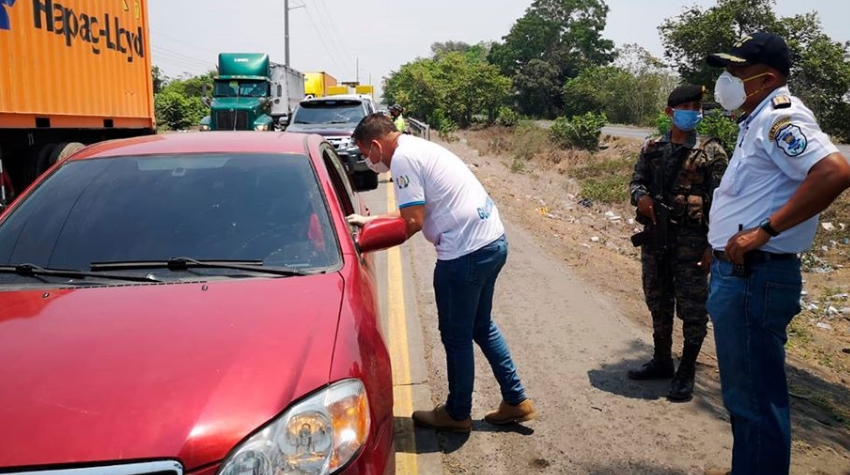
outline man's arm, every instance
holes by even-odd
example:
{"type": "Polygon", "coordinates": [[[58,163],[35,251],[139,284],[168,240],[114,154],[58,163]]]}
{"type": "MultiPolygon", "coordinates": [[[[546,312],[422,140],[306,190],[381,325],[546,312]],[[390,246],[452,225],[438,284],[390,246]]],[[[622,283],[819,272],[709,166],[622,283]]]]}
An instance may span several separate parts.
{"type": "MultiPolygon", "coordinates": [[[[850,165],[845,157],[840,153],[832,153],[815,164],[810,170],[807,176],[798,189],[787,203],[770,217],[772,227],[778,232],[782,232],[808,220],[825,209],[845,190],[850,187],[850,165]]],[[[769,241],[770,236],[760,228],[755,228],[739,232],[728,241],[726,248],[726,252],[732,262],[739,264],[743,262],[743,257],[747,252],[760,248],[769,241]]]]}
{"type": "Polygon", "coordinates": [[[383,215],[369,216],[363,216],[356,214],[349,215],[346,219],[349,224],[362,227],[367,223],[373,220],[381,218],[401,218],[405,221],[407,233],[407,240],[421,230],[424,222],[425,205],[415,205],[392,211],[383,215]]]}

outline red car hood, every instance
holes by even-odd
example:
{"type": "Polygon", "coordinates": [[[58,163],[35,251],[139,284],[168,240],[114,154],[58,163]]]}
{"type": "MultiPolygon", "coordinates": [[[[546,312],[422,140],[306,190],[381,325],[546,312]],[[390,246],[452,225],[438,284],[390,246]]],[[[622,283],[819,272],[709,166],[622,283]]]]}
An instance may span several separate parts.
{"type": "Polygon", "coordinates": [[[295,399],[328,383],[343,288],[342,280],[338,273],[305,277],[219,281],[202,284],[151,285],[43,291],[0,292],[0,467],[176,457],[189,469],[220,460],[243,438],[286,408],[295,399]]]}

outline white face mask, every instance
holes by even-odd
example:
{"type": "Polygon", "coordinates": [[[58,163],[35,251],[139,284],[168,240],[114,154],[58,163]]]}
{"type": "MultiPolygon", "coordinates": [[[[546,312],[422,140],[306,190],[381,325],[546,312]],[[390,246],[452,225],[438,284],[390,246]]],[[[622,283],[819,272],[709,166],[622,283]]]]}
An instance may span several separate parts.
{"type": "Polygon", "coordinates": [[[765,76],[770,73],[762,73],[743,80],[726,71],[717,79],[715,87],[715,97],[724,109],[731,111],[738,109],[743,105],[750,96],[754,95],[763,90],[763,88],[747,95],[744,84],[745,82],[765,76]]]}
{"type": "Polygon", "coordinates": [[[728,71],[721,74],[721,76],[717,79],[715,87],[715,97],[722,107],[729,111],[733,111],[741,107],[745,102],[747,98],[744,83],[741,79],[731,75],[728,71]]]}
{"type": "Polygon", "coordinates": [[[378,163],[373,163],[370,158],[372,151],[373,146],[370,144],[370,149],[368,154],[366,156],[366,164],[368,168],[377,174],[380,174],[390,172],[390,168],[380,160],[378,163]]]}

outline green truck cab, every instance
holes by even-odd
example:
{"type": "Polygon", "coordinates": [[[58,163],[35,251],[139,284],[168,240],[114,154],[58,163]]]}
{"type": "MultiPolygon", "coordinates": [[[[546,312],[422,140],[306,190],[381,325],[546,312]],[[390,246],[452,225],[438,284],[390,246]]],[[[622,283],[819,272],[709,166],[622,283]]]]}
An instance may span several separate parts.
{"type": "Polygon", "coordinates": [[[242,130],[271,131],[275,130],[275,122],[271,113],[272,102],[271,75],[271,63],[268,55],[261,53],[219,53],[218,69],[219,75],[215,77],[212,91],[212,99],[207,101],[211,109],[210,114],[201,121],[200,130],[242,130]]]}

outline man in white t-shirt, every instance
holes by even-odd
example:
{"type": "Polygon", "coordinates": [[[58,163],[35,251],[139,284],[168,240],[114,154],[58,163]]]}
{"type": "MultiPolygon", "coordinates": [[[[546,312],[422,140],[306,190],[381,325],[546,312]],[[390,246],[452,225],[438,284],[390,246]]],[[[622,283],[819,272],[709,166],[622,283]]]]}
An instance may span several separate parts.
{"type": "MultiPolygon", "coordinates": [[[[489,362],[501,389],[503,401],[498,409],[484,417],[489,423],[504,424],[531,420],[537,416],[533,404],[526,396],[504,338],[491,317],[495,281],[506,261],[508,246],[497,208],[481,184],[460,158],[437,144],[399,132],[390,118],[382,114],[372,114],[361,121],[353,135],[370,168],[377,173],[392,172],[399,210],[391,215],[401,217],[406,221],[408,238],[421,230],[425,238],[435,246],[438,258],[434,273],[434,284],[441,338],[446,351],[449,394],[446,402],[429,411],[414,411],[413,418],[417,424],[441,430],[469,432],[472,426],[471,414],[474,377],[473,341],[479,345],[489,362]]],[[[361,226],[377,217],[348,216],[348,223],[361,226]]]]}

